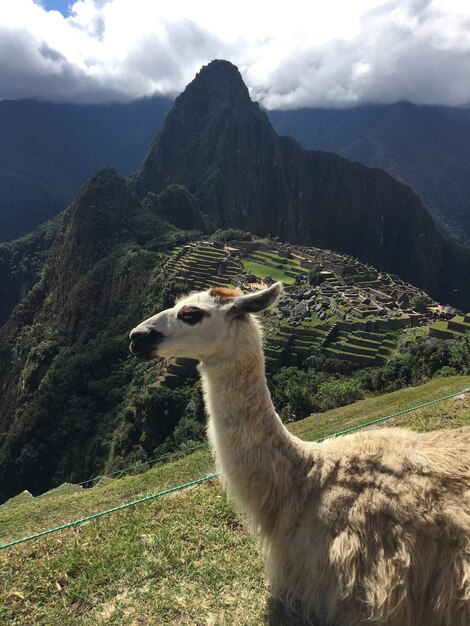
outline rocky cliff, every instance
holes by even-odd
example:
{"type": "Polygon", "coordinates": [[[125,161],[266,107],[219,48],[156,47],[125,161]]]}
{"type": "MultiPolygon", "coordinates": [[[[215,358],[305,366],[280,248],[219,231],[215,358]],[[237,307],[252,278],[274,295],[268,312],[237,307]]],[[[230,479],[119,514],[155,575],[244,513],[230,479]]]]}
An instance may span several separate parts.
{"type": "Polygon", "coordinates": [[[278,133],[296,138],[307,150],[326,150],[360,162],[370,167],[381,167],[397,179],[411,186],[431,213],[443,234],[470,246],[470,178],[468,174],[470,166],[470,108],[418,105],[407,102],[389,104],[362,105],[350,108],[332,109],[317,109],[313,108],[284,111],[270,111],[267,115],[278,133]]]}

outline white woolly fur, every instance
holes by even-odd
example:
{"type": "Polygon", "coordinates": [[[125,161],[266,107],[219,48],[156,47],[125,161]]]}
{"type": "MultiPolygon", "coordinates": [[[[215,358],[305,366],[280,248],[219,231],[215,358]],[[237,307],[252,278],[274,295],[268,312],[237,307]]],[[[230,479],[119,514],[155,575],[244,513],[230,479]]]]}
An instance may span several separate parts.
{"type": "Polygon", "coordinates": [[[164,336],[153,355],[198,357],[208,415],[208,437],[229,494],[246,516],[250,529],[259,539],[273,593],[306,619],[339,626],[373,625],[392,626],[470,626],[470,428],[418,434],[405,428],[373,429],[319,443],[306,443],[289,433],[276,413],[266,384],[261,329],[251,313],[271,305],[282,291],[279,284],[257,295],[244,296],[217,289],[188,296],[171,308],[143,322],[136,330],[154,328],[164,336]],[[205,313],[199,322],[190,326],[177,317],[182,307],[196,307],[205,313]]]}

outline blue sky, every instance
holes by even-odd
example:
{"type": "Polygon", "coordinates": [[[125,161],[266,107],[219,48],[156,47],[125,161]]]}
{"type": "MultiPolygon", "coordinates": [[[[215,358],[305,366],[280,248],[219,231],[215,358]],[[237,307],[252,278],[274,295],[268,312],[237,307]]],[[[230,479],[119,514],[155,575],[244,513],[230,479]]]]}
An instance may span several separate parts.
{"type": "Polygon", "coordinates": [[[60,12],[65,16],[69,15],[69,7],[71,3],[71,0],[42,0],[41,4],[43,5],[46,10],[56,10],[60,12]]]}

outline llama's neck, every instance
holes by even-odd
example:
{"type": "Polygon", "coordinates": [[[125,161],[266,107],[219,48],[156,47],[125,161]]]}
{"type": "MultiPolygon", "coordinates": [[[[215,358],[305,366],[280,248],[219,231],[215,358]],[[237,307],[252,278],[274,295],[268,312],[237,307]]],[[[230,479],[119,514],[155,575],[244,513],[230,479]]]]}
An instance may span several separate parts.
{"type": "Polygon", "coordinates": [[[242,505],[255,526],[262,527],[266,532],[273,523],[273,513],[282,501],[286,499],[292,490],[292,479],[304,461],[301,448],[296,444],[298,440],[287,431],[275,411],[266,382],[264,368],[264,358],[261,350],[254,349],[238,358],[215,365],[201,364],[200,369],[203,381],[206,405],[209,413],[208,435],[216,457],[218,469],[222,471],[230,494],[242,505]]]}

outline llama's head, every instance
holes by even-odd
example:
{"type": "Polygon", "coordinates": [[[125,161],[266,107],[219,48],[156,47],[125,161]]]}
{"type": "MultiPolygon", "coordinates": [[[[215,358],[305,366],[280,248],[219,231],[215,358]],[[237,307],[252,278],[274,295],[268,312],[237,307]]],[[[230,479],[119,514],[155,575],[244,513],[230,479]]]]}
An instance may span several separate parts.
{"type": "Polygon", "coordinates": [[[130,334],[131,343],[130,348],[131,352],[143,360],[150,360],[159,356],[166,357],[189,357],[204,361],[229,358],[236,353],[260,344],[261,335],[256,320],[249,314],[260,312],[268,308],[276,301],[282,290],[282,283],[276,283],[269,288],[251,294],[243,295],[239,291],[222,288],[214,288],[207,291],[192,294],[178,301],[175,306],[147,319],[134,328],[130,334]]]}

